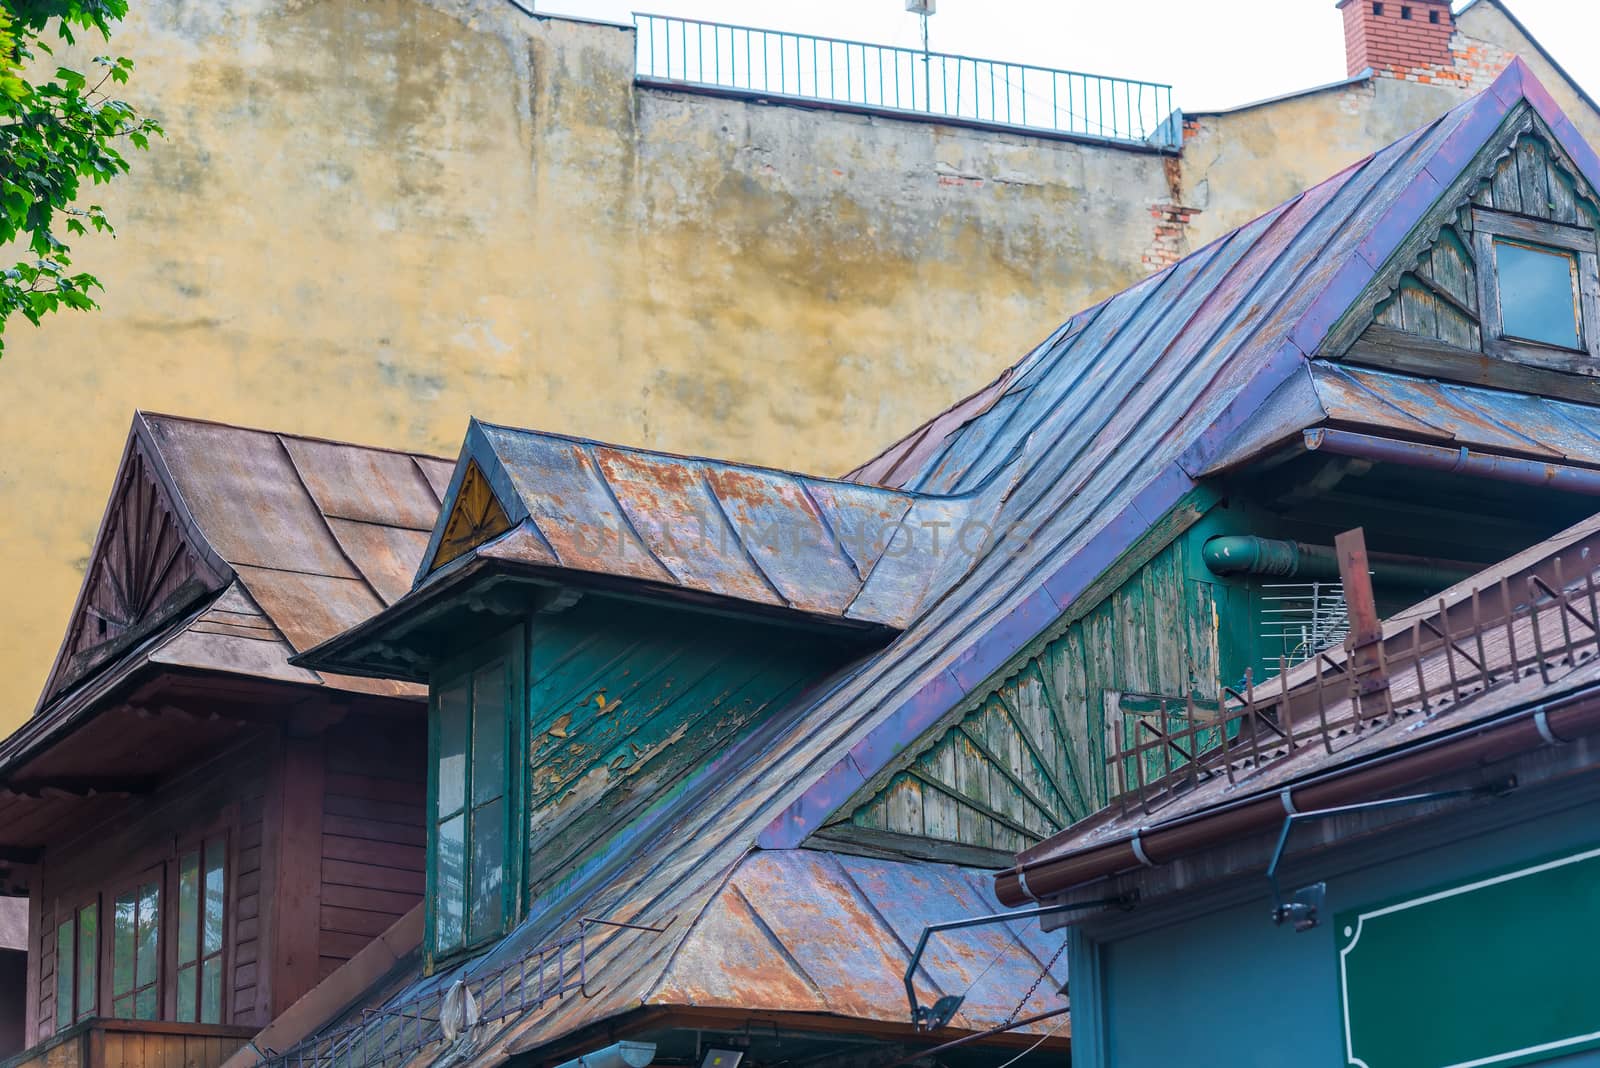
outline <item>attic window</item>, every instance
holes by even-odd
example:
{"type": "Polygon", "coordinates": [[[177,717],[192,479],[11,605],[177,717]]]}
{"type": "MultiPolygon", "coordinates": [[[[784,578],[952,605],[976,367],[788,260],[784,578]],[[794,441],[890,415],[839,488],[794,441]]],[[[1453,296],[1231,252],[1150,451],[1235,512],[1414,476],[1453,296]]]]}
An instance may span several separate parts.
{"type": "Polygon", "coordinates": [[[1439,24],[1441,20],[1439,11],[1435,10],[1436,11],[1430,11],[1429,16],[1429,20],[1430,24],[1439,24]]]}
{"type": "Polygon", "coordinates": [[[1381,17],[1384,13],[1384,4],[1381,2],[1374,2],[1372,5],[1372,12],[1374,16],[1381,17]]]}
{"type": "Polygon", "coordinates": [[[1401,11],[1401,16],[1402,20],[1412,20],[1412,8],[1406,6],[1402,6],[1401,11]]]}
{"type": "Polygon", "coordinates": [[[1504,336],[1572,349],[1581,347],[1577,256],[1570,252],[1496,237],[1494,241],[1495,268],[1498,273],[1504,336]]]}
{"type": "Polygon", "coordinates": [[[1505,360],[1587,375],[1600,374],[1600,262],[1593,230],[1480,209],[1473,211],[1475,259],[1482,267],[1477,271],[1485,354],[1505,360]]]}

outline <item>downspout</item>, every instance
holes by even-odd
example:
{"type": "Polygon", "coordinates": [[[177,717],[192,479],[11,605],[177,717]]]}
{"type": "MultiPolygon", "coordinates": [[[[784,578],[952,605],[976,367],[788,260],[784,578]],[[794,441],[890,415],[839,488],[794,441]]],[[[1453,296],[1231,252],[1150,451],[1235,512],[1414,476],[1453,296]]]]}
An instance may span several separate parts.
{"type": "Polygon", "coordinates": [[[1506,719],[1422,745],[1397,757],[1378,758],[1349,770],[1331,772],[1305,783],[1164,825],[1136,830],[1132,836],[1064,856],[1051,856],[1047,844],[1019,855],[1019,864],[995,876],[996,894],[1010,908],[1043,901],[1090,882],[1146,867],[1155,867],[1245,836],[1278,830],[1286,813],[1332,808],[1415,787],[1416,782],[1600,733],[1600,684],[1592,684],[1557,700],[1537,705],[1506,719]]]}
{"type": "MultiPolygon", "coordinates": [[[[1208,539],[1202,549],[1202,558],[1208,570],[1219,576],[1242,574],[1269,577],[1294,577],[1315,581],[1337,581],[1340,577],[1338,555],[1334,548],[1295,541],[1270,539],[1252,535],[1224,535],[1208,539]]],[[[1481,569],[1481,565],[1442,559],[1374,552],[1367,555],[1376,580],[1383,584],[1443,589],[1453,585],[1481,569]]]]}
{"type": "Polygon", "coordinates": [[[1317,428],[1304,431],[1304,445],[1307,450],[1473,476],[1524,485],[1548,487],[1585,495],[1600,496],[1600,471],[1535,460],[1499,456],[1463,447],[1455,448],[1395,440],[1334,429],[1317,428]]]}

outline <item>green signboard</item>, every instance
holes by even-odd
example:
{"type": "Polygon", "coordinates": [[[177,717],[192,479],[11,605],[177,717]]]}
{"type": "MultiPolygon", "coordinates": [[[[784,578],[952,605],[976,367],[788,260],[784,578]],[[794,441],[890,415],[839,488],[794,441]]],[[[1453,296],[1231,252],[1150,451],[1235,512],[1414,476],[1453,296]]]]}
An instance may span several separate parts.
{"type": "Polygon", "coordinates": [[[1472,1068],[1529,1064],[1600,1047],[1600,848],[1499,873],[1404,900],[1342,913],[1336,917],[1347,1063],[1358,1068],[1472,1068]]]}

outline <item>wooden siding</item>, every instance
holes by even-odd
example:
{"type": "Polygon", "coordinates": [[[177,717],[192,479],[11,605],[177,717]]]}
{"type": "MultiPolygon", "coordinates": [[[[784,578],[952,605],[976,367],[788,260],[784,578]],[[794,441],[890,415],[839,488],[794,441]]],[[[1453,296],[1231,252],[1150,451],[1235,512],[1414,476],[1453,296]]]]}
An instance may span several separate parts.
{"type": "Polygon", "coordinates": [[[532,624],[528,670],[530,801],[527,817],[530,897],[573,875],[651,805],[660,804],[694,772],[802,689],[842,663],[850,653],[837,639],[770,625],[589,598],[565,613],[537,618],[532,624]]]}
{"type": "Polygon", "coordinates": [[[120,1020],[96,1020],[78,1026],[4,1063],[7,1068],[216,1068],[246,1043],[255,1030],[251,1027],[120,1020]]]}
{"type": "Polygon", "coordinates": [[[1477,351],[1483,349],[1477,263],[1472,250],[1473,206],[1594,230],[1600,229],[1600,212],[1582,182],[1553,156],[1549,143],[1537,133],[1528,132],[1515,139],[1493,163],[1467,202],[1457,205],[1430,244],[1419,253],[1413,266],[1402,274],[1394,291],[1376,306],[1372,319],[1378,326],[1445,343],[1457,349],[1477,351]]]}
{"type": "Polygon", "coordinates": [[[1011,853],[1035,843],[1100,808],[1106,801],[1105,759],[1107,731],[1121,729],[1120,699],[1123,694],[1193,695],[1210,701],[1218,697],[1219,656],[1239,657],[1219,641],[1218,618],[1243,591],[1221,583],[1195,579],[1199,539],[1181,537],[1156,554],[1094,608],[1035,653],[955,724],[948,727],[870,799],[848,815],[851,826],[1011,853]]]}
{"type": "Polygon", "coordinates": [[[346,724],[329,733],[321,827],[321,892],[318,921],[318,979],[325,977],[422,900],[425,869],[426,736],[419,719],[404,730],[395,730],[392,724],[346,724]]]}
{"type": "MultiPolygon", "coordinates": [[[[55,1031],[55,930],[60,917],[95,894],[106,894],[118,879],[176,857],[178,843],[190,844],[200,834],[227,834],[229,841],[228,868],[233,874],[254,863],[243,816],[250,809],[249,798],[261,796],[267,768],[259,755],[260,739],[252,739],[179,776],[148,797],[135,799],[111,818],[88,825],[47,849],[38,873],[39,929],[30,931],[30,950],[38,953],[37,1010],[34,1042],[49,1037],[55,1031]]],[[[234,879],[225,914],[230,932],[224,952],[237,976],[240,944],[254,931],[242,914],[238,879],[234,879]]],[[[109,900],[101,899],[102,927],[109,925],[109,900]]],[[[102,960],[100,971],[103,986],[106,969],[102,960]]],[[[234,1002],[225,989],[225,1005],[234,1002]]],[[[235,1014],[240,1023],[252,1022],[235,1014]]]]}

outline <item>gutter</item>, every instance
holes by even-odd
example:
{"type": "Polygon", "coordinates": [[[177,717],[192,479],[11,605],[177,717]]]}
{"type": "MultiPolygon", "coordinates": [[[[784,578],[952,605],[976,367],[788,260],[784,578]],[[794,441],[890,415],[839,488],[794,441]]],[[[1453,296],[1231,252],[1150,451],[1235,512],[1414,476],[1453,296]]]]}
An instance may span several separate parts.
{"type": "Polygon", "coordinates": [[[1386,462],[1519,484],[1551,488],[1584,495],[1600,496],[1600,471],[1569,466],[1562,463],[1516,458],[1481,452],[1464,446],[1456,448],[1396,440],[1334,429],[1318,428],[1304,431],[1304,446],[1308,450],[1380,462],[1386,462]]]}
{"type": "Polygon", "coordinates": [[[1445,737],[1410,750],[1328,773],[1309,781],[1152,828],[1140,828],[1127,837],[1072,853],[1049,854],[1048,847],[1019,855],[1019,864],[994,876],[998,899],[1010,908],[1046,900],[1093,881],[1146,867],[1154,867],[1226,844],[1234,839],[1279,830],[1286,813],[1339,807],[1414,786],[1417,782],[1505,759],[1600,732],[1600,682],[1553,701],[1532,706],[1508,719],[1445,737]]]}

